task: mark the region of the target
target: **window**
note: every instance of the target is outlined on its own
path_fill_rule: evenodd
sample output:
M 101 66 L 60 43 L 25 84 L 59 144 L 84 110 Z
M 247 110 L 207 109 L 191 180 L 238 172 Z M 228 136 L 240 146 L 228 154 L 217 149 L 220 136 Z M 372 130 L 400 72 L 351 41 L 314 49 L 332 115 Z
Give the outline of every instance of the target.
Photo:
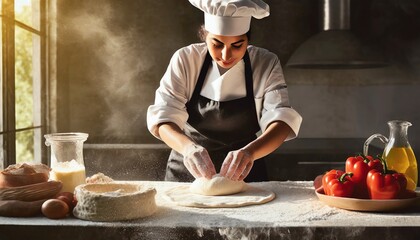
M 0 96 L 2 100 L 0 107 L 0 112 L 2 116 L 0 120 L 0 142 L 2 149 L 0 156 L 0 168 L 6 167 L 11 164 L 22 162 L 42 162 L 42 154 L 43 133 L 45 126 L 45 102 L 46 56 L 45 52 L 46 40 L 46 0 L 1 0 L 1 35 L 2 49 L 0 50 L 1 72 L 0 78 L 1 88 Z

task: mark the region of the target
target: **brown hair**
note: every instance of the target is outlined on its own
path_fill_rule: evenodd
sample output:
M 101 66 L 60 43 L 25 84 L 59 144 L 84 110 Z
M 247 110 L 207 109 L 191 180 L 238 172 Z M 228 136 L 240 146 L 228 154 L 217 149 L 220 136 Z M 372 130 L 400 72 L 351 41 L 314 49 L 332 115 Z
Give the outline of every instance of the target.
M 205 42 L 206 40 L 207 34 L 208 36 L 208 32 L 205 28 L 204 24 L 200 26 L 198 30 L 198 36 L 201 41 Z M 248 39 L 249 42 L 251 39 L 251 30 L 249 30 L 246 34 L 246 35 Z

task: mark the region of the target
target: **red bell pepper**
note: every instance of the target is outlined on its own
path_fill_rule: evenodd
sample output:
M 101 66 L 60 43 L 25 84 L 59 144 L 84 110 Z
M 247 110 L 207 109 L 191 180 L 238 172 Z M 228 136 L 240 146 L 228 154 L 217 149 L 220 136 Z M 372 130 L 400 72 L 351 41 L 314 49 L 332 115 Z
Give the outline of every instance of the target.
M 322 180 L 323 184 L 324 191 L 326 195 L 341 197 L 352 197 L 353 195 L 354 188 L 354 184 L 350 179 L 350 177 L 354 174 L 350 173 L 347 173 L 340 170 L 335 170 L 333 169 L 328 172 L 324 175 Z
M 388 170 L 387 165 L 385 161 L 381 159 L 382 160 L 383 168 L 382 170 L 372 169 L 374 170 L 369 171 L 367 178 L 367 184 L 369 195 L 371 199 L 393 199 L 400 198 L 406 191 L 407 182 L 406 178 L 403 174 Z
M 369 195 L 366 183 L 366 179 L 369 171 L 375 169 L 379 171 L 383 170 L 383 166 L 380 159 L 375 159 L 371 156 L 365 156 L 360 154 L 356 156 L 347 158 L 345 165 L 345 171 L 354 173 L 351 179 L 355 184 L 354 196 L 357 198 L 369 198 Z
M 322 178 L 322 184 L 324 191 L 324 192 L 326 195 L 330 195 L 329 192 L 328 183 L 332 180 L 338 178 L 343 174 L 346 172 L 339 170 L 337 170 L 333 169 L 325 173 Z

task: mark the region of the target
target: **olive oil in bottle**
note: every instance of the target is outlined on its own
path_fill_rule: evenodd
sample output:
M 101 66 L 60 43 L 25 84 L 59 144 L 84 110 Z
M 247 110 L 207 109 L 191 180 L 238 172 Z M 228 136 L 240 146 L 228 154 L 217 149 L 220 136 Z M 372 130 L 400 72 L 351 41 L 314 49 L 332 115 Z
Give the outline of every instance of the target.
M 418 172 L 417 161 L 414 153 L 408 141 L 408 134 L 407 136 L 408 127 L 413 125 L 407 121 L 398 120 L 388 121 L 388 125 L 390 130 L 390 134 L 388 138 L 378 133 L 371 136 L 365 141 L 364 147 L 363 151 L 364 155 L 368 155 L 368 147 L 372 140 L 378 139 L 384 143 L 385 145 L 384 151 L 382 156 L 386 163 L 389 170 L 393 170 L 399 173 L 404 174 L 407 180 L 407 185 L 406 189 L 415 191 L 418 181 Z
M 403 173 L 407 180 L 407 190 L 415 190 L 417 185 L 418 179 L 418 171 L 416 158 L 413 151 L 411 147 L 407 147 L 392 147 L 385 149 L 383 157 L 387 163 L 388 168 L 395 171 L 399 173 Z

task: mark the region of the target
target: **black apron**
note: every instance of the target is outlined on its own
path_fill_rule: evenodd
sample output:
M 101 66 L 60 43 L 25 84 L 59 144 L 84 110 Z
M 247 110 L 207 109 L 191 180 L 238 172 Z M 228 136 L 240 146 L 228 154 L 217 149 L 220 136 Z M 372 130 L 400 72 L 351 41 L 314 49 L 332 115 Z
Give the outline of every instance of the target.
M 212 58 L 208 52 L 200 72 L 199 77 L 192 96 L 186 106 L 189 117 L 184 132 L 188 136 L 196 143 L 204 147 L 209 153 L 217 172 L 220 171 L 221 166 L 228 152 L 239 149 L 256 139 L 256 134 L 260 129 L 257 117 L 253 91 L 253 85 L 252 72 L 248 51 L 244 56 L 245 67 L 246 97 L 229 101 L 215 101 L 200 95 L 201 90 L 205 80 Z M 167 181 L 174 181 L 191 182 L 196 179 L 189 172 L 183 163 L 183 156 L 172 149 L 168 162 L 165 179 Z M 254 162 L 254 166 L 249 174 L 245 179 L 246 182 L 250 182 L 267 181 L 267 175 L 264 160 L 261 159 Z

